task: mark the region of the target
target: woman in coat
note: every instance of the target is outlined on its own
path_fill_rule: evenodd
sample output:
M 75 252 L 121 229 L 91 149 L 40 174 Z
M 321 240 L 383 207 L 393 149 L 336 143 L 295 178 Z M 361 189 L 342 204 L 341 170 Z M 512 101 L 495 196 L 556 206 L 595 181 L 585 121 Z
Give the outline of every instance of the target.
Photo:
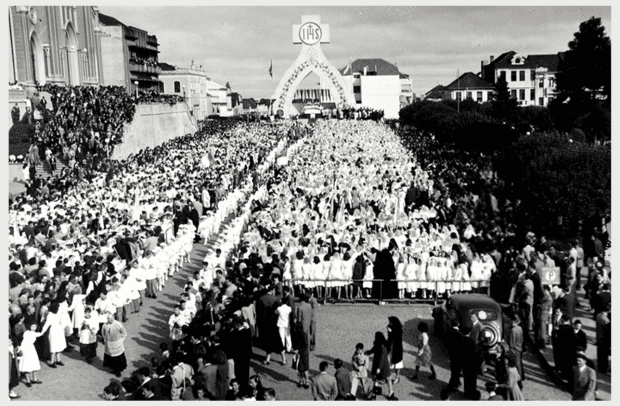
M 367 355 L 373 355 L 372 370 L 372 374 L 374 375 L 375 387 L 380 386 L 381 381 L 387 381 L 389 392 L 388 400 L 396 400 L 393 390 L 393 387 L 391 378 L 390 365 L 388 357 L 387 341 L 382 332 L 376 332 L 373 347 L 364 353 Z M 374 400 L 376 396 L 375 392 L 369 395 L 369 400 Z
M 505 354 L 507 379 L 506 383 L 499 385 L 506 388 L 507 400 L 517 401 L 521 401 L 525 400 L 522 393 L 521 389 L 519 385 L 521 378 L 517 369 L 517 359 L 514 353 L 509 351 Z
M 390 361 L 390 368 L 395 370 L 395 378 L 393 383 L 396 384 L 399 382 L 400 370 L 403 369 L 403 360 L 402 325 L 399 319 L 393 315 L 388 318 L 389 323 L 387 328 L 388 332 L 387 345 L 387 349 L 391 356 Z

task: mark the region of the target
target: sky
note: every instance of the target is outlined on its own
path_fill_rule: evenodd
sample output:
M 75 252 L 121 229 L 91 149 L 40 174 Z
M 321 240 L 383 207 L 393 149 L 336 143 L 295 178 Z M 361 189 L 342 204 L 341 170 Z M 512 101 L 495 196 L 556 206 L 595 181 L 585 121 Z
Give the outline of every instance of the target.
M 611 6 L 588 7 L 571 5 L 493 7 L 489 6 L 423 6 L 405 7 L 357 6 L 353 7 L 243 6 L 230 7 L 212 6 L 173 6 L 171 1 L 153 7 L 152 2 L 142 2 L 137 6 L 99 5 L 100 12 L 114 17 L 127 25 L 143 29 L 156 36 L 160 45 L 159 61 L 182 67 L 190 64 L 201 65 L 212 80 L 222 85 L 229 82 L 233 91 L 238 92 L 244 97 L 267 98 L 272 96 L 283 74 L 298 56 L 301 46 L 292 43 L 292 25 L 300 23 L 302 14 L 320 15 L 323 23 L 330 25 L 331 43 L 322 45 L 323 53 L 336 68 L 345 68 L 350 58 L 380 58 L 397 65 L 401 72 L 410 75 L 415 93 L 419 97 L 438 84 L 447 85 L 457 78 L 457 72 L 479 72 L 482 60 L 487 64 L 491 55 L 496 57 L 511 50 L 521 54 L 554 54 L 566 50 L 580 24 L 593 16 L 601 19 L 607 33 L 611 38 Z M 268 74 L 271 59 L 273 63 L 273 79 Z

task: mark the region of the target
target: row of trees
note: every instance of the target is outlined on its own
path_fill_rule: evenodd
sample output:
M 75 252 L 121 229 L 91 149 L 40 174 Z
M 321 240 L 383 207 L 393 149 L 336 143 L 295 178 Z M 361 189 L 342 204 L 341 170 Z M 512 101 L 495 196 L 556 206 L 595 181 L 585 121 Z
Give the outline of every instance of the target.
M 599 18 L 593 17 L 587 21 L 581 23 L 573 41 L 568 42 L 569 50 L 561 54 L 556 80 L 558 96 L 546 107 L 519 107 L 517 100 L 511 97 L 507 82 L 501 76 L 497 81 L 493 101 L 481 104 L 469 99 L 460 103 L 459 109 L 463 114 L 457 112 L 456 101 L 430 102 L 417 103 L 407 106 L 400 111 L 400 122 L 405 125 L 411 125 L 420 130 L 430 131 L 447 141 L 459 143 L 461 137 L 478 133 L 481 128 L 493 128 L 489 125 L 506 125 L 521 133 L 534 132 L 554 132 L 573 133 L 584 134 L 587 141 L 607 141 L 611 139 L 611 43 Z M 467 144 L 473 144 L 467 136 Z M 495 146 L 488 145 L 484 139 L 482 145 Z M 473 146 L 478 144 L 474 139 Z
M 511 98 L 507 83 L 503 80 L 498 80 L 494 97 L 491 102 L 480 104 L 472 100 L 463 100 L 457 110 L 456 101 L 422 102 L 405 107 L 400 112 L 400 124 L 412 126 L 420 132 L 430 132 L 441 142 L 449 143 L 459 148 L 478 151 L 492 156 L 495 169 L 512 197 L 521 201 L 521 209 L 530 222 L 550 231 L 559 228 L 575 236 L 581 222 L 597 214 L 604 215 L 610 212 L 611 196 L 611 147 L 592 142 L 611 140 L 611 72 L 610 43 L 600 19 L 594 17 L 582 24 L 563 56 L 556 76 L 558 97 L 547 107 L 519 107 L 516 100 Z

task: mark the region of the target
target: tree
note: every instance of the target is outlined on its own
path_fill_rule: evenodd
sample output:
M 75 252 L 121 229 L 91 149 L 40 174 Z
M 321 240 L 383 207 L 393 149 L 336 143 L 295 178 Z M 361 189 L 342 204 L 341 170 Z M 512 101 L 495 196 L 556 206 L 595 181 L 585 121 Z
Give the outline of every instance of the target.
M 495 87 L 495 92 L 493 96 L 492 105 L 493 116 L 500 120 L 511 121 L 516 114 L 518 106 L 517 100 L 511 97 L 507 82 L 503 76 L 500 76 L 497 81 Z
M 579 25 L 579 32 L 574 33 L 574 39 L 568 43 L 569 48 L 560 60 L 556 77 L 557 89 L 560 101 L 566 101 L 577 106 L 582 114 L 588 111 L 593 102 L 598 99 L 606 99 L 610 105 L 611 99 L 611 42 L 605 31 L 605 27 L 601 25 L 601 18 L 592 17 Z

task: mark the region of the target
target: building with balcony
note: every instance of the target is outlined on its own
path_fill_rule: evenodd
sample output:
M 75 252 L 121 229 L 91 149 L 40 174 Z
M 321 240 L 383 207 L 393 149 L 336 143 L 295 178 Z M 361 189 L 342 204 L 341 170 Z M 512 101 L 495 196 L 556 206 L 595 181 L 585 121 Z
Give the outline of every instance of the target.
M 481 62 L 481 77 L 494 85 L 499 77 L 504 77 L 508 85 L 512 97 L 516 99 L 521 106 L 547 106 L 556 96 L 556 82 L 555 75 L 558 70 L 558 65 L 564 53 L 537 55 L 524 55 L 512 51 L 501 54 L 498 58 L 490 57 L 489 63 Z
M 26 92 L 33 92 L 35 84 L 43 85 L 47 83 L 76 86 L 103 85 L 102 64 L 102 52 L 99 34 L 99 20 L 97 7 L 91 6 L 9 6 L 9 83 L 19 82 Z
M 102 63 L 105 85 L 125 86 L 128 92 L 133 92 L 137 90 L 150 90 L 161 91 L 162 83 L 159 78 L 161 71 L 158 59 L 159 49 L 156 35 L 149 35 L 147 31 L 135 27 L 127 26 L 115 18 L 99 13 L 100 31 L 102 53 L 104 58 Z
M 397 66 L 382 59 L 357 59 L 341 70 L 340 71 L 345 81 L 353 91 L 357 107 L 365 107 L 384 111 L 385 118 L 397 118 L 401 107 L 401 96 L 403 96 L 404 90 L 401 80 L 405 81 L 406 78 L 402 78 Z

